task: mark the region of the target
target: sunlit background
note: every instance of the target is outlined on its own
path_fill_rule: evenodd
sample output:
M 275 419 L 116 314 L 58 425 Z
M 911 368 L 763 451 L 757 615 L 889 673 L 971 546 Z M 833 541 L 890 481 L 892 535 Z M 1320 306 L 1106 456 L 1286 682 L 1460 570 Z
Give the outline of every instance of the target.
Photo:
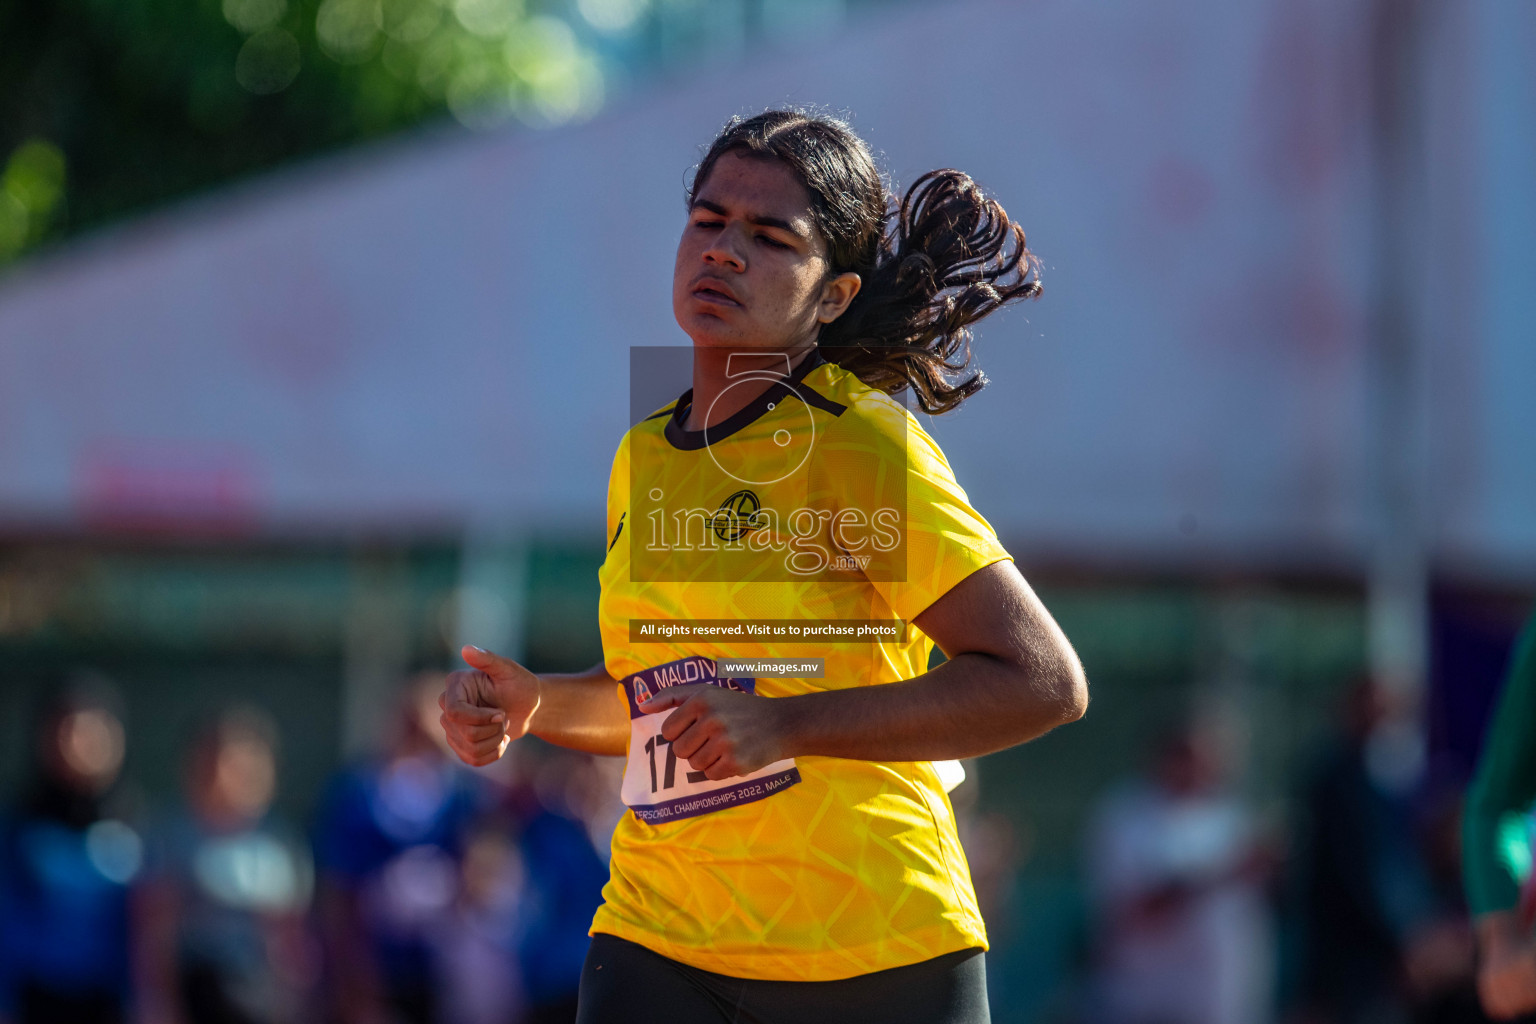
M 1193 971 L 1228 986 L 1204 1021 L 1469 1020 L 1470 941 L 1456 876 L 1455 817 L 1509 653 L 1536 587 L 1536 6 L 1504 0 L 1018 0 L 13 0 L 0 4 L 0 792 L 12 825 L 54 817 L 75 829 L 9 854 L 95 880 L 101 948 L 40 953 L 65 989 L 95 986 L 155 1021 L 206 998 L 186 958 L 241 945 L 241 1005 L 258 1020 L 561 1020 L 617 806 L 613 768 L 535 744 L 476 777 L 448 770 L 417 692 L 464 641 L 504 651 L 537 670 L 580 670 L 601 659 L 595 612 L 608 464 L 628 420 L 629 348 L 685 343 L 669 312 L 671 264 L 688 172 L 726 117 L 790 102 L 848 115 L 900 186 L 937 165 L 968 170 L 1023 224 L 1043 262 L 1044 297 L 984 324 L 975 351 L 992 384 L 960 412 L 924 424 L 1083 656 L 1094 696 L 1087 719 L 1026 747 L 980 760 L 955 798 L 994 943 L 987 963 L 997 1021 L 1097 1021 L 1155 964 L 1133 948 L 1119 894 L 1158 864 L 1213 864 L 1211 929 L 1243 962 Z M 1369 1019 L 1332 1010 L 1315 965 L 1343 938 L 1315 906 L 1321 842 L 1359 843 L 1360 881 L 1394 879 L 1359 928 L 1379 936 Z M 1116 826 L 1150 787 L 1197 776 L 1203 813 L 1153 839 Z M 1375 826 L 1329 840 L 1328 781 L 1353 770 Z M 0 969 L 0 1018 L 25 1019 L 16 972 Z M 346 963 L 348 942 L 381 950 L 373 967 Z M 0 881 L 0 934 L 21 919 Z

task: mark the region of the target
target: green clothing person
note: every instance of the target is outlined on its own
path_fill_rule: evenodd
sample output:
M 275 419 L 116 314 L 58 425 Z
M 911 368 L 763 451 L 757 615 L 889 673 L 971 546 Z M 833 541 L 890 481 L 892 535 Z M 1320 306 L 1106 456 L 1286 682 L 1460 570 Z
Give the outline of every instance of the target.
M 1533 807 L 1536 803 L 1536 620 L 1534 616 L 1523 631 L 1466 803 L 1463 838 L 1465 883 L 1480 947 L 1479 992 L 1487 1013 L 1500 1020 L 1536 1011 L 1536 933 L 1521 908 L 1521 882 L 1527 886 L 1527 912 L 1531 887 Z

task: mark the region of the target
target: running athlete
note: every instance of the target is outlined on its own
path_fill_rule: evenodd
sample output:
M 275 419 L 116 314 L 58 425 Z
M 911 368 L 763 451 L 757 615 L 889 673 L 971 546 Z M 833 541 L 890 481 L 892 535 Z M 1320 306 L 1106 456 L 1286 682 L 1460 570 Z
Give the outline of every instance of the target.
M 1038 271 L 1022 230 L 964 173 L 931 171 L 894 203 L 864 143 L 841 121 L 790 110 L 731 121 L 704 156 L 692 183 L 674 271 L 675 318 L 693 342 L 692 389 L 627 431 L 610 474 L 599 614 L 605 662 L 577 675 L 535 675 L 511 660 L 468 646 L 441 699 L 448 742 L 467 764 L 486 765 L 525 733 L 591 753 L 627 756 L 622 798 L 630 807 L 612 837 L 611 877 L 595 920 L 579 999 L 581 1024 L 867 1021 L 971 1024 L 989 1020 L 982 954 L 988 944 L 944 783 L 947 763 L 1014 746 L 1084 714 L 1087 685 L 1077 656 L 903 400 L 933 415 L 957 407 L 986 382 L 969 365 L 970 325 L 1009 302 L 1039 293 Z M 714 658 L 824 658 L 821 674 L 721 676 Z M 678 637 L 657 626 L 713 623 L 731 631 Z M 831 625 L 841 631 L 809 644 L 794 634 Z M 935 643 L 948 659 L 928 670 Z
M 1464 816 L 1464 874 L 1471 911 L 1474 915 L 1480 956 L 1478 987 L 1485 1011 L 1498 1020 L 1536 1013 L 1536 874 L 1532 870 L 1533 842 L 1536 838 L 1536 620 L 1533 616 L 1520 639 L 1468 796 Z

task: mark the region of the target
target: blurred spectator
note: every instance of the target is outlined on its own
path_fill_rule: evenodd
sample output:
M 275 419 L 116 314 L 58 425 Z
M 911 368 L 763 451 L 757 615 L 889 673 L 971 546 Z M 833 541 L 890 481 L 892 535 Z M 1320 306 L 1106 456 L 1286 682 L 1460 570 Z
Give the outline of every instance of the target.
M 1013 928 L 1014 885 L 1028 855 L 1029 831 L 1016 815 L 996 810 L 983 810 L 980 805 L 981 767 L 974 759 L 964 764 L 965 777 L 949 794 L 980 909 L 991 940 L 1006 942 Z
M 563 803 L 556 787 L 538 784 L 567 778 L 566 768 L 579 768 L 591 759 L 532 742 L 523 744 L 516 770 L 494 812 L 480 821 L 468 843 L 462 865 L 460 893 L 452 916 L 436 944 L 444 1019 L 450 1024 L 572 1024 L 581 972 L 589 942 L 588 930 L 609 872 L 594 849 L 585 828 Z
M 1536 844 L 1536 617 L 1532 617 L 1519 640 L 1468 796 L 1465 826 L 1465 878 L 1468 897 L 1475 915 L 1481 958 L 1478 983 L 1484 1007 L 1503 1019 L 1519 1014 L 1536 1015 L 1536 872 L 1533 868 L 1533 848 Z
M 1097 972 L 1089 1018 L 1114 1024 L 1250 1024 L 1270 1018 L 1273 956 L 1270 923 L 1263 888 L 1269 857 L 1257 840 L 1254 818 L 1239 799 L 1224 791 L 1225 765 L 1215 730 L 1191 724 L 1177 729 L 1159 745 L 1151 774 L 1114 787 L 1097 807 L 1090 826 L 1088 858 L 1097 923 Z
M 472 827 L 489 804 L 486 782 L 443 755 L 436 699 L 442 688 L 441 676 L 416 677 L 403 693 L 383 756 L 344 769 L 332 782 L 319 811 L 315 841 L 321 920 L 329 976 L 332 1018 L 347 1024 L 425 1024 L 446 1019 L 436 994 L 441 987 L 433 949 L 455 926 Z M 471 868 L 478 888 L 468 899 L 497 902 L 496 883 L 481 880 L 511 866 L 486 869 L 482 854 Z M 516 971 L 515 960 L 504 969 Z
M 123 1021 L 129 997 L 129 886 L 141 867 L 142 845 L 135 831 L 106 811 L 106 799 L 119 777 L 125 751 L 125 729 L 108 695 L 77 690 L 44 711 L 36 737 L 34 777 L 28 793 L 10 820 L 0 825 L 0 1016 L 22 1024 L 88 1024 Z
M 576 997 L 589 940 L 588 929 L 601 900 L 601 892 L 608 879 L 608 866 L 593 845 L 591 833 L 604 826 L 612 835 L 612 805 L 618 805 L 618 781 L 603 769 L 621 764 L 620 759 L 600 759 L 540 743 L 521 742 L 523 757 L 538 761 L 535 771 L 519 773 L 522 779 L 532 775 L 533 785 L 513 784 L 504 802 L 516 836 L 528 883 L 527 920 L 520 956 L 529 1005 L 526 1024 L 568 1024 L 575 1019 Z
M 475 774 L 444 754 L 437 701 L 442 677 L 428 674 L 414 680 L 403 696 L 388 750 L 382 758 L 347 769 L 335 781 L 321 811 L 316 843 L 323 919 L 333 986 L 333 1016 L 340 1021 L 464 1024 L 566 1024 L 575 1020 L 576 996 L 591 922 L 609 873 L 589 833 L 611 825 L 618 783 L 593 760 L 530 740 L 516 744 L 497 766 Z
M 1462 863 L 1460 836 L 1462 805 L 1459 793 L 1445 786 L 1423 801 L 1420 832 L 1432 909 L 1424 924 L 1411 935 L 1405 966 L 1414 1024 L 1484 1024 L 1488 1019 L 1478 1004 L 1473 930 L 1461 882 Z
M 249 709 L 225 712 L 195 738 L 187 763 L 187 808 L 158 837 L 144 899 L 146 983 L 145 998 L 153 1016 L 195 1024 L 274 1024 L 303 1019 L 318 960 L 304 929 L 314 874 L 306 843 L 269 814 L 276 786 L 276 729 L 266 716 Z
M 1406 1020 L 1409 959 L 1416 940 L 1433 921 L 1433 895 L 1413 824 L 1406 787 L 1389 739 L 1392 722 L 1401 720 L 1388 693 L 1369 680 L 1361 680 L 1346 695 L 1339 734 L 1310 775 L 1303 799 L 1305 818 L 1298 845 L 1299 909 L 1302 917 L 1301 996 L 1304 1019 L 1329 1024 L 1361 1024 Z
M 589 942 L 588 930 L 609 873 L 589 834 L 588 815 L 605 821 L 611 833 L 610 803 L 617 803 L 617 779 L 605 787 L 601 760 L 526 738 L 510 748 L 490 777 L 499 783 L 498 800 L 474 828 L 463 862 L 460 894 L 454 913 L 435 945 L 446 1024 L 572 1024 L 581 971 Z
M 509 1024 L 525 1020 L 527 1000 L 522 972 L 516 969 L 520 949 L 527 937 L 528 891 L 524 860 L 504 827 L 479 827 L 465 846 L 457 897 L 451 914 L 445 916 L 442 931 L 434 937 L 439 1017 L 448 1024 Z

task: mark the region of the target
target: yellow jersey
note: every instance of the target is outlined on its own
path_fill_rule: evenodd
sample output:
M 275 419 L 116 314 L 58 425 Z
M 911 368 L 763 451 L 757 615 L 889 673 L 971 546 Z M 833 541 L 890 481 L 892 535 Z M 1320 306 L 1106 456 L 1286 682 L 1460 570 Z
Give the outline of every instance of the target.
M 871 762 L 802 755 L 738 779 L 711 782 L 664 754 L 657 715 L 645 716 L 635 707 L 659 687 L 709 681 L 769 698 L 910 679 L 926 672 L 934 643 L 914 627 L 872 640 L 803 638 L 762 626 L 702 638 L 637 635 L 633 622 L 807 623 L 912 620 L 971 572 L 1010 556 L 959 487 L 940 449 L 901 403 L 812 352 L 792 370 L 742 375 L 768 388 L 740 412 L 708 430 L 685 430 L 692 391 L 627 431 L 614 459 L 607 497 L 608 554 L 600 572 L 600 620 L 605 662 L 633 721 L 623 797 L 629 806 L 612 838 L 611 876 L 591 930 L 616 935 L 683 963 L 730 976 L 775 980 L 833 980 L 918 962 L 987 942 L 950 801 L 932 762 Z M 717 679 L 711 658 L 824 657 L 822 678 Z

